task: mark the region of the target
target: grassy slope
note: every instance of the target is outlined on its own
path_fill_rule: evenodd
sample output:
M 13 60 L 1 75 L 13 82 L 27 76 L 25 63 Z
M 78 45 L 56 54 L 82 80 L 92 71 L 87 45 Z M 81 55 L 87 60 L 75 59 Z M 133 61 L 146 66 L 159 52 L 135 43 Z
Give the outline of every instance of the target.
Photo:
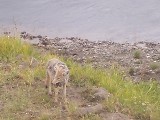
M 0 119 L 30 119 L 28 118 L 37 119 L 41 119 L 45 120 L 50 119 L 57 119 L 60 115 L 59 109 L 52 111 L 50 110 L 52 105 L 53 100 L 49 96 L 45 94 L 45 89 L 43 83 L 44 78 L 45 80 L 45 64 L 48 59 L 55 57 L 54 55 L 46 54 L 39 53 L 35 48 L 27 44 L 13 38 L 9 38 L 1 37 L 0 40 L 0 103 L 4 104 L 0 105 Z M 139 119 L 148 119 L 155 120 L 160 118 L 160 86 L 155 82 L 146 83 L 144 82 L 137 84 L 132 83 L 130 80 L 124 81 L 123 78 L 123 74 L 114 66 L 109 70 L 93 69 L 90 65 L 82 66 L 68 59 L 63 59 L 68 65 L 70 69 L 70 77 L 72 82 L 80 86 L 85 86 L 89 84 L 93 84 L 98 86 L 102 86 L 108 90 L 113 95 L 109 100 L 104 102 L 104 104 L 108 111 L 117 111 L 125 113 L 133 116 Z M 32 65 L 31 62 L 32 58 L 36 58 Z M 3 109 L 1 110 L 2 105 Z

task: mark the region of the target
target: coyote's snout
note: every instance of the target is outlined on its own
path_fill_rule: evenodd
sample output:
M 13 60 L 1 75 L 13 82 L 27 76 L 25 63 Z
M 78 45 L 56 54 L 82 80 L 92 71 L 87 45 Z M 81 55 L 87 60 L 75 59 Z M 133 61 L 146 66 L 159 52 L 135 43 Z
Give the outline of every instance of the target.
M 51 96 L 52 92 L 51 88 L 52 86 L 54 87 L 55 97 L 55 102 L 57 102 L 58 98 L 58 94 L 60 86 L 62 89 L 63 87 L 63 94 L 64 102 L 66 102 L 66 86 L 68 82 L 69 76 L 69 70 L 65 63 L 64 63 L 57 59 L 52 59 L 48 61 L 46 71 L 46 79 L 45 84 L 47 89 L 48 87 L 48 92 Z

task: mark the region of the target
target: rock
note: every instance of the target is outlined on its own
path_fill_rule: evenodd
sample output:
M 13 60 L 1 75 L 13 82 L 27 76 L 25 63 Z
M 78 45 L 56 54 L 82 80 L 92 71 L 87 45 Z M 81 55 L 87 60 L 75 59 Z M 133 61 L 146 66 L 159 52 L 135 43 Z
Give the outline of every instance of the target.
M 11 32 L 4 32 L 4 35 L 10 35 Z
M 94 93 L 94 99 L 98 101 L 108 99 L 110 97 L 110 93 L 104 88 L 100 87 L 101 88 L 95 88 L 93 89 Z
M 46 36 L 44 37 L 43 37 L 39 39 L 40 43 L 41 44 L 45 46 L 52 44 L 51 43 L 50 39 L 46 38 L 48 37 Z
M 41 39 L 43 37 L 40 35 L 38 35 L 37 38 Z
M 22 34 L 26 34 L 26 32 L 24 31 L 22 32 L 20 33 Z
M 79 116 L 83 116 L 87 114 L 89 114 L 100 113 L 103 109 L 103 105 L 101 104 L 96 104 L 98 105 L 88 107 L 84 107 L 78 108 L 77 109 L 75 113 L 75 115 Z

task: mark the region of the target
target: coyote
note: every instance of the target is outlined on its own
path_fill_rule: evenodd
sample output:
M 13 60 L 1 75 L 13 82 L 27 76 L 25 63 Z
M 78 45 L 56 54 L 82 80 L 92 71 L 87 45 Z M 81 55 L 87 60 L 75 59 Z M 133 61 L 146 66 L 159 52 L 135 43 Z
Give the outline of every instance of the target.
M 49 60 L 46 67 L 47 67 L 46 70 L 47 68 L 46 73 L 46 79 L 45 84 L 47 89 L 48 87 L 48 94 L 51 95 L 52 95 L 52 91 L 51 89 L 52 85 L 54 86 L 55 98 L 55 102 L 57 102 L 58 98 L 57 99 L 59 90 L 60 87 L 64 88 L 63 89 L 63 97 L 65 104 L 66 102 L 66 86 L 68 82 L 69 76 L 69 70 L 65 63 L 64 63 L 59 60 L 54 58 L 54 59 Z

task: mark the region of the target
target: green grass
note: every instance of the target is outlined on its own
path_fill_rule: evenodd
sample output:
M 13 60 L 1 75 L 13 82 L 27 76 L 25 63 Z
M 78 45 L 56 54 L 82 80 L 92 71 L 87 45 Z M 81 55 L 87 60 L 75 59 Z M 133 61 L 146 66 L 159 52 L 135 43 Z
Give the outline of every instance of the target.
M 155 81 L 149 82 L 141 82 L 137 84 L 134 83 L 130 80 L 124 80 L 123 76 L 124 76 L 116 66 L 112 66 L 112 68 L 107 71 L 106 70 L 98 69 L 94 69 L 90 66 L 82 66 L 70 61 L 66 61 L 70 67 L 71 74 L 71 78 L 73 82 L 80 86 L 88 85 L 88 83 L 106 88 L 109 92 L 113 94 L 113 96 L 107 101 L 105 103 L 107 109 L 112 112 L 117 111 L 129 114 L 133 116 L 138 119 L 142 119 L 147 120 L 145 119 L 150 119 L 154 120 L 159 119 L 160 115 L 160 85 L 156 82 Z
M 47 60 L 56 56 L 41 52 L 41 50 L 33 47 L 30 45 L 14 38 L 9 38 L 1 37 L 0 40 L 0 101 L 4 103 L 4 107 L 0 112 L 0 119 L 4 120 L 31 119 L 38 119 L 42 120 L 55 119 L 59 117 L 59 109 L 53 111 L 51 110 L 53 101 L 53 99 L 51 99 L 46 95 L 44 86 L 43 82 L 45 78 L 45 64 Z M 156 81 L 148 82 L 141 82 L 137 84 L 134 83 L 129 80 L 124 80 L 124 73 L 120 73 L 120 68 L 116 66 L 112 66 L 109 70 L 99 69 L 94 69 L 89 65 L 82 66 L 75 62 L 70 59 L 63 59 L 61 56 L 60 60 L 61 59 L 68 64 L 70 71 L 70 81 L 79 86 L 88 86 L 92 85 L 101 86 L 107 89 L 112 95 L 108 100 L 104 102 L 107 110 L 111 112 L 120 112 L 131 115 L 135 118 L 140 119 L 147 120 L 158 120 L 160 117 L 160 85 Z M 81 117 L 81 119 L 99 119 L 99 116 L 95 115 Z M 30 63 L 32 58 L 36 58 L 35 59 L 37 63 L 33 67 Z M 71 111 L 74 111 L 74 105 L 71 104 L 70 107 Z
M 134 51 L 133 57 L 136 59 L 140 59 L 141 57 L 141 52 L 139 50 L 135 50 L 137 51 Z
M 133 116 L 138 119 L 144 119 L 144 120 L 149 119 L 156 120 L 154 119 L 159 119 L 160 115 L 160 85 L 156 82 L 155 81 L 151 82 L 141 82 L 137 84 L 136 84 L 130 81 L 132 80 L 127 80 L 127 81 L 123 79 L 123 74 L 117 68 L 113 66 L 110 70 L 107 71 L 98 69 L 93 69 L 92 67 L 88 66 L 81 66 L 76 64 L 70 63 L 71 69 L 71 76 L 75 83 L 79 83 L 80 84 L 86 82 L 90 81 L 91 84 L 101 86 L 105 88 L 111 93 L 114 95 L 109 99 L 110 100 L 105 102 L 106 106 L 106 108 L 110 111 L 117 111 L 129 114 Z
M 36 54 L 32 47 L 29 44 L 25 43 L 25 44 L 21 41 L 18 39 L 17 41 L 17 39 L 13 37 L 13 38 L 4 37 L 0 37 L 0 54 L 1 52 L 0 56 L 0 60 L 6 61 L 13 60 L 16 58 L 20 58 L 20 57 L 24 59 L 28 58 L 30 55 L 30 57 L 32 56 L 36 56 Z
M 154 62 L 150 64 L 150 68 L 153 70 L 155 70 L 159 68 L 160 67 L 160 63 L 158 63 Z

